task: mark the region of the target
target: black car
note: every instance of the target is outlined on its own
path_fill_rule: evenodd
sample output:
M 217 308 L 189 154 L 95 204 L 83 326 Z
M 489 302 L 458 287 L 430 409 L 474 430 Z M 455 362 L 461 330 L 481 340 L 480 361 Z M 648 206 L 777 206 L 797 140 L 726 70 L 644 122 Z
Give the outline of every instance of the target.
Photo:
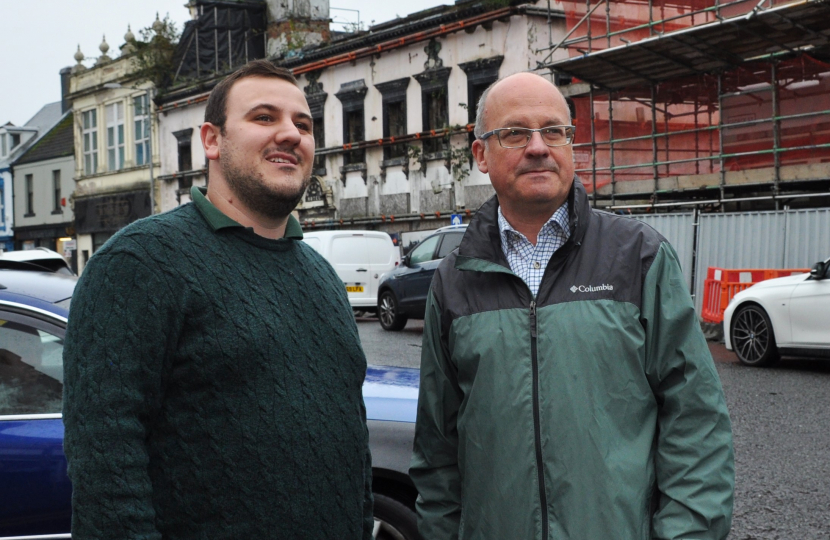
M 440 229 L 420 242 L 404 257 L 402 265 L 382 278 L 378 290 L 378 314 L 381 326 L 386 330 L 395 331 L 402 330 L 409 318 L 424 319 L 426 300 L 434 272 L 442 259 L 458 247 L 466 230 L 467 225 L 455 225 Z

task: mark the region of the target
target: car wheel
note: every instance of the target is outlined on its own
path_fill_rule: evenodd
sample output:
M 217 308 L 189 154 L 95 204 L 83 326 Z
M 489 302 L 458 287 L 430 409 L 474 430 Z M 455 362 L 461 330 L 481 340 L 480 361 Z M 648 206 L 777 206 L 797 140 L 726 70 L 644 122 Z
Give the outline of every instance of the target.
M 738 310 L 734 317 L 731 336 L 734 350 L 740 362 L 748 366 L 765 366 L 770 365 L 777 361 L 779 357 L 771 323 L 766 313 L 761 307 L 754 305 L 749 305 Z
M 387 290 L 381 294 L 378 304 L 378 314 L 381 325 L 383 329 L 391 331 L 398 331 L 404 328 L 408 318 L 400 312 L 397 300 L 395 296 L 392 292 Z
M 417 518 L 415 512 L 407 506 L 394 499 L 374 492 L 374 520 L 373 539 L 378 540 L 423 540 L 417 529 Z

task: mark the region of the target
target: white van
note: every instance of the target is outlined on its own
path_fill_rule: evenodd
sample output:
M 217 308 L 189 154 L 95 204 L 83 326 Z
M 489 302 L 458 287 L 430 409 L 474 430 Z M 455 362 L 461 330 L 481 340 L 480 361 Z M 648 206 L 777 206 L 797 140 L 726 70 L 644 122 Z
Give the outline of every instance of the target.
M 394 245 L 389 235 L 383 232 L 363 230 L 342 230 L 336 231 L 303 232 L 303 240 L 319 253 L 331 264 L 346 287 L 352 309 L 364 311 L 376 311 L 379 280 L 384 273 L 394 270 L 401 262 L 399 248 Z

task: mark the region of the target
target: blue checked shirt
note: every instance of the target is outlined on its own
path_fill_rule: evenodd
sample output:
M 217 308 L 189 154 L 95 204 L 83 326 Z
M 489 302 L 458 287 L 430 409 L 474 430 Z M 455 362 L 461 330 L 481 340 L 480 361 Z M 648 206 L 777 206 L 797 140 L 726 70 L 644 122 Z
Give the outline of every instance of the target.
M 501 207 L 498 208 L 498 220 L 500 231 L 502 249 L 512 271 L 528 285 L 535 299 L 548 263 L 554 252 L 562 246 L 570 236 L 568 202 L 566 201 L 552 216 L 544 225 L 537 236 L 537 242 L 535 246 L 522 234 L 515 230 L 509 223 L 503 215 Z

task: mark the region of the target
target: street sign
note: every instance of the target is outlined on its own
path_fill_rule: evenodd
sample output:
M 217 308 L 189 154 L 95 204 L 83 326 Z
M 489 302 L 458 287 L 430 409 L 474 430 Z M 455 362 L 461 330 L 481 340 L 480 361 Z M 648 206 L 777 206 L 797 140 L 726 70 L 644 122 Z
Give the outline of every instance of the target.
M 65 242 L 64 243 L 64 250 L 73 250 L 77 249 L 77 244 L 76 240 L 69 240 Z
M 451 225 L 461 225 L 463 220 L 462 215 L 458 214 L 452 214 L 451 217 Z

